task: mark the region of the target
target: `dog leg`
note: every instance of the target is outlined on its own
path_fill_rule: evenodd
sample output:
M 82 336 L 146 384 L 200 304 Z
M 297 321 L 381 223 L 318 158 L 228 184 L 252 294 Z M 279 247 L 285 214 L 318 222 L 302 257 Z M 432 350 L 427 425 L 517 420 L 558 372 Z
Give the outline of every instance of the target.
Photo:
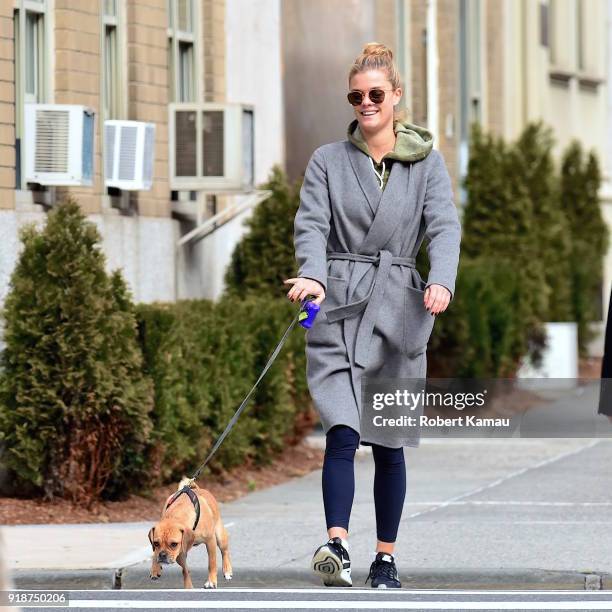
M 222 555 L 222 567 L 224 578 L 227 580 L 231 580 L 233 574 L 229 550 L 228 538 L 229 538 L 226 530 L 220 518 L 215 527 L 215 533 L 216 541 Z
M 217 571 L 216 544 L 215 537 L 211 535 L 205 542 L 208 555 L 208 579 L 203 588 L 217 588 Z
M 181 553 L 177 557 L 177 563 L 182 567 L 182 571 L 184 583 L 184 588 L 189 589 L 193 588 L 193 586 L 189 570 L 187 566 L 187 559 L 185 554 Z
M 161 564 L 157 561 L 155 557 L 153 557 L 152 562 L 152 564 L 150 572 L 150 579 L 152 580 L 156 580 L 160 578 L 162 572 L 162 568 Z

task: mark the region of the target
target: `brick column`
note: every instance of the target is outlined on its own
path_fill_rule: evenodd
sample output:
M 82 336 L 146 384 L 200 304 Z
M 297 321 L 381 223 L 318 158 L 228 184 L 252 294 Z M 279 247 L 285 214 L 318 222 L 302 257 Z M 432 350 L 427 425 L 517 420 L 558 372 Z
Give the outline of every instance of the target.
M 13 14 L 12 3 L 3 1 L 0 5 L 0 209 L 15 209 L 15 203 L 14 189 L 15 185 L 15 166 L 16 162 L 15 151 L 15 95 Z
M 100 18 L 98 2 L 84 2 L 76 3 L 72 0 L 55 0 L 55 104 L 82 104 L 94 108 L 98 116 L 101 108 L 100 85 Z M 86 214 L 99 213 L 101 209 L 101 195 L 103 191 L 101 172 L 102 158 L 101 154 L 100 123 L 96 119 L 95 124 L 94 178 L 92 187 L 65 187 L 57 188 L 57 198 L 60 202 L 65 195 L 70 194 L 75 197 Z
M 226 102 L 225 55 L 225 0 L 201 0 L 201 19 L 203 68 L 204 90 L 204 102 Z M 217 195 L 216 200 L 217 212 L 224 210 L 232 200 L 225 195 Z
M 409 90 L 412 95 L 412 99 L 408 101 L 408 106 L 412 110 L 411 121 L 418 125 L 426 125 L 426 107 L 427 96 L 426 83 L 426 52 L 424 42 L 424 32 L 426 28 L 426 3 L 422 1 L 411 3 L 410 14 L 410 33 L 411 49 L 412 71 L 412 81 Z
M 203 57 L 205 101 L 214 102 L 225 102 L 226 87 L 225 76 L 225 0 L 202 0 L 202 48 Z
M 506 101 L 504 89 L 504 48 L 503 44 L 504 36 L 504 17 L 503 4 L 501 0 L 488 0 L 485 6 L 487 79 L 487 95 L 486 99 L 487 107 L 488 126 L 490 130 L 500 136 L 504 136 L 504 108 Z
M 459 100 L 459 60 L 457 50 L 459 46 L 459 7 L 456 0 L 438 0 L 438 17 L 437 24 L 438 28 L 439 64 L 438 76 L 439 98 L 439 148 L 443 155 L 456 192 L 454 196 L 458 197 L 457 173 L 458 174 L 457 157 L 459 114 L 460 107 Z M 445 131 L 446 121 L 448 114 L 453 117 L 454 132 L 452 138 L 447 138 Z
M 168 41 L 167 34 L 168 20 L 166 0 L 130 0 L 127 7 L 128 106 L 128 119 L 133 120 L 151 122 L 155 123 L 155 144 L 154 177 L 153 185 L 150 191 L 132 192 L 132 199 L 136 204 L 140 215 L 163 217 L 169 217 L 171 213 L 168 177 L 168 103 L 169 99 L 168 84 L 169 78 L 167 52 Z

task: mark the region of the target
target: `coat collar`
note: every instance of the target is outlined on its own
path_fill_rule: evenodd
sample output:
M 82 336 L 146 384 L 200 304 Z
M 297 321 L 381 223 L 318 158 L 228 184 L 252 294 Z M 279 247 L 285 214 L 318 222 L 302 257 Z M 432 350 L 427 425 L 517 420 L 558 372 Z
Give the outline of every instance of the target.
M 374 215 L 374 218 L 360 250 L 361 253 L 376 253 L 385 246 L 409 209 L 415 206 L 416 198 L 414 177 L 412 175 L 413 167 L 419 163 L 410 163 L 394 162 L 384 191 L 380 189 L 367 155 L 347 141 L 346 148 L 353 171 L 367 201 Z
M 347 151 L 354 172 L 364 194 L 373 213 L 375 214 L 383 195 L 390 186 L 390 183 L 394 174 L 394 168 L 396 164 L 393 164 L 386 187 L 385 191 L 381 190 L 373 169 L 369 160 L 369 156 L 359 149 L 347 141 Z

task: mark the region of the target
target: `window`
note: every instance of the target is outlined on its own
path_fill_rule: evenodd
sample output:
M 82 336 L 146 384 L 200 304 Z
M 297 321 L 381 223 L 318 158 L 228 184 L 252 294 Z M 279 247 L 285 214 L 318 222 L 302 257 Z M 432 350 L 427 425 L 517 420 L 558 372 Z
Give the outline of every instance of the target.
M 169 85 L 169 101 L 174 102 L 190 102 L 196 100 L 196 81 L 195 43 L 196 37 L 195 33 L 196 25 L 195 6 L 192 0 L 168 0 L 167 4 L 168 16 L 168 55 Z
M 540 4 L 540 44 L 544 47 L 549 47 L 549 31 L 550 27 L 549 22 L 549 8 L 547 4 Z
M 464 177 L 467 171 L 469 157 L 470 135 L 471 127 L 474 122 L 481 124 L 483 120 L 483 71 L 482 8 L 480 0 L 459 0 L 459 27 L 458 46 L 460 74 L 459 83 L 459 124 L 458 128 L 459 148 L 459 176 Z M 459 193 L 459 201 L 462 206 L 465 202 L 467 197 L 465 189 L 462 184 Z
M 567 87 L 572 78 L 577 78 L 582 90 L 595 91 L 604 82 L 606 49 L 605 26 L 606 20 L 605 3 L 601 2 L 580 0 L 565 1 L 559 0 L 549 0 L 550 46 L 551 81 L 562 83 Z
M 16 189 L 24 188 L 22 181 L 22 157 L 23 112 L 25 103 L 43 103 L 47 101 L 48 79 L 48 65 L 47 58 L 50 54 L 46 48 L 48 40 L 46 17 L 47 4 L 45 0 L 13 0 L 14 36 L 15 83 L 16 133 L 15 145 L 16 155 Z
M 469 139 L 469 127 L 472 122 L 482 122 L 482 68 L 481 5 L 480 0 L 460 0 L 459 7 L 459 36 L 461 115 L 462 135 L 465 139 Z
M 168 98 L 170 102 L 192 102 L 198 99 L 198 86 L 199 80 L 196 76 L 198 72 L 195 47 L 197 38 L 197 7 L 199 0 L 194 5 L 194 0 L 167 0 L 168 28 L 168 76 L 169 94 Z M 187 198 L 193 201 L 196 197 L 196 192 L 172 192 L 171 197 L 177 200 Z
M 121 11 L 121 0 L 104 0 L 103 26 L 102 30 L 103 40 L 103 70 L 102 74 L 103 82 L 103 119 L 119 119 L 123 117 L 123 75 L 120 48 L 121 50 L 122 32 L 120 28 L 123 22 Z
M 181 41 L 179 45 L 179 97 L 180 101 L 193 101 L 193 44 Z
M 26 11 L 25 38 L 25 92 L 27 101 L 36 102 L 40 102 L 43 95 L 44 84 L 43 81 L 44 72 L 43 67 L 43 51 L 44 33 L 43 26 L 44 20 L 42 15 L 34 12 Z
M 558 25 L 557 26 L 558 18 L 557 9 L 555 0 L 549 0 L 548 9 L 548 38 L 549 60 L 552 65 L 558 64 L 556 51 L 557 47 Z
M 101 49 L 101 100 L 100 127 L 102 138 L 103 156 L 109 155 L 112 150 L 112 142 L 105 142 L 105 121 L 115 119 L 124 119 L 127 115 L 127 93 L 125 50 L 125 0 L 102 0 Z M 123 211 L 129 210 L 129 192 L 113 187 L 107 186 L 106 192 L 110 197 L 110 206 Z M 102 171 L 106 171 L 106 156 Z M 105 180 L 110 177 L 105 176 Z
M 45 99 L 45 76 L 46 72 L 44 48 L 45 44 L 45 2 L 38 0 L 20 0 L 15 3 L 14 18 L 15 44 L 15 61 L 18 68 L 16 76 L 24 96 L 22 102 L 42 103 Z

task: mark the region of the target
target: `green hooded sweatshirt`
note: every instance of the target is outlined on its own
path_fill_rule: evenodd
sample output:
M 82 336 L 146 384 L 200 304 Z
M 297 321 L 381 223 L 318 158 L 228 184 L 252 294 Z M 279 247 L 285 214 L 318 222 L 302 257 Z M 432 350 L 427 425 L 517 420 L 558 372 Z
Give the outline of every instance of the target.
M 385 187 L 390 173 L 390 167 L 394 160 L 409 162 L 415 161 L 425 158 L 433 148 L 433 134 L 426 128 L 404 121 L 395 119 L 393 127 L 396 138 L 396 143 L 393 151 L 386 153 L 378 164 L 371 158 L 378 175 L 383 171 L 383 161 L 385 161 L 382 190 Z M 347 131 L 347 139 L 358 148 L 371 157 L 365 140 L 358 125 L 358 120 L 354 119 L 350 124 Z

